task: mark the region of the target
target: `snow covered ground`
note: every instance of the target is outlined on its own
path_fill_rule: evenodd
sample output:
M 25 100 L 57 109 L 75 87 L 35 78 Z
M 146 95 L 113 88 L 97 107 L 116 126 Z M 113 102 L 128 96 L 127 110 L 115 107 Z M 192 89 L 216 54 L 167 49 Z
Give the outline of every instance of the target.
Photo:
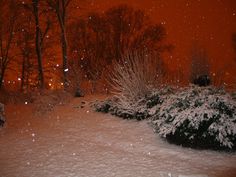
M 0 177 L 24 177 L 39 176 L 50 177 L 54 176 L 61 177 L 90 177 L 94 176 L 103 177 L 119 176 L 124 177 L 128 176 L 133 177 L 187 177 L 236 177 L 236 154 L 206 150 L 200 151 L 169 144 L 157 137 L 145 121 L 125 120 L 106 114 L 93 112 L 87 103 L 96 98 L 94 97 L 86 97 L 84 98 L 75 98 L 69 103 L 65 105 L 58 105 L 52 112 L 42 115 L 36 115 L 32 114 L 33 109 L 31 104 L 23 105 L 10 105 L 6 106 L 6 111 L 7 123 L 4 128 L 0 129 Z M 81 101 L 86 101 L 86 106 L 80 109 Z

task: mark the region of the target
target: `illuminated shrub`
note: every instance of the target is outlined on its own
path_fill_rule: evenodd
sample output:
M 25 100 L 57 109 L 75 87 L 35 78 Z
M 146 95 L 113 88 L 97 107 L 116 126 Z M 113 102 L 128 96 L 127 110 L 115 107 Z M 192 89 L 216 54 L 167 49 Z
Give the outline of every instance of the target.
M 142 119 L 148 118 L 153 126 L 156 133 L 158 133 L 161 137 L 166 139 L 170 142 L 184 146 L 198 148 L 224 149 L 231 150 L 236 150 L 236 99 L 231 95 L 222 90 L 217 89 L 210 87 L 195 87 L 186 88 L 178 90 L 168 89 L 160 89 L 151 93 L 151 94 L 138 100 L 135 108 L 128 105 L 123 105 L 117 104 L 117 98 L 94 104 L 97 111 L 109 113 L 124 118 L 141 120 Z
M 145 52 L 131 52 L 133 53 L 128 53 L 122 57 L 121 61 L 115 62 L 113 70 L 110 76 L 110 81 L 111 91 L 114 95 L 117 100 L 116 101 L 117 106 L 121 107 L 128 109 L 132 109 L 137 112 L 140 104 L 140 100 L 148 97 L 151 93 L 154 87 L 158 81 L 158 77 L 157 75 L 158 71 L 157 67 L 160 66 L 157 64 L 160 60 L 157 55 Z
M 176 93 L 172 95 L 163 102 L 158 113 L 152 117 L 152 123 L 155 127 L 156 132 L 161 136 L 165 138 L 171 142 L 185 146 L 204 148 L 223 149 L 236 149 L 236 103 L 229 94 L 226 93 L 221 90 L 217 90 L 212 88 L 200 88 L 195 87 L 183 90 Z

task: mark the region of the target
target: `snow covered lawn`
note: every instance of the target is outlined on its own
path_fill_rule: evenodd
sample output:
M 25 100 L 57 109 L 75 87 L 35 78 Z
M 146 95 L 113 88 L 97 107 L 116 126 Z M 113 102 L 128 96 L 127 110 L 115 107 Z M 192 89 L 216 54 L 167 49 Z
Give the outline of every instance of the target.
M 88 103 L 97 99 L 106 99 L 103 97 L 93 97 L 76 98 L 65 104 L 58 105 L 50 112 L 43 114 L 34 114 L 33 104 L 7 105 L 6 110 L 7 121 L 6 126 L 0 129 L 0 177 L 12 177 L 16 176 L 29 177 L 36 177 L 40 176 L 47 177 L 57 176 L 62 177 L 109 177 L 113 176 L 120 177 L 187 177 L 236 177 L 236 154 L 204 150 L 200 151 L 169 144 L 156 136 L 146 121 L 126 120 L 117 118 L 108 114 L 93 112 Z

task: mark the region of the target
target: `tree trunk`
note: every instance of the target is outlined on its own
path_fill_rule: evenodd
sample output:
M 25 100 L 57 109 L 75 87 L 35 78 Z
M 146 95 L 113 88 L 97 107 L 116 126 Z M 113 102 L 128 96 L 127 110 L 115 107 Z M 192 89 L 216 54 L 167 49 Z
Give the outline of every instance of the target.
M 5 69 L 7 68 L 3 67 L 2 67 L 0 75 L 0 89 L 2 89 L 4 76 L 5 74 Z
M 38 63 L 38 74 L 39 84 L 40 88 L 44 88 L 44 77 L 43 70 L 42 59 L 41 42 L 41 33 L 39 24 L 39 20 L 38 5 L 38 0 L 32 0 L 33 9 L 35 18 L 36 34 L 35 39 L 36 51 Z
M 23 56 L 22 68 L 21 77 L 21 91 L 25 90 L 24 89 L 25 79 L 25 68 L 26 62 L 26 58 L 27 57 Z
M 66 18 L 66 10 L 68 6 L 71 1 L 72 0 L 58 0 L 54 1 L 50 0 L 47 0 L 48 3 L 50 7 L 51 7 L 54 9 L 57 16 L 59 25 L 61 30 L 61 43 L 62 51 L 63 69 L 63 76 L 64 88 L 67 88 L 69 83 L 68 82 L 68 61 L 67 46 L 66 29 L 66 24 L 65 26 Z
M 3 77 L 1 75 L 0 77 L 0 91 L 2 89 L 3 81 Z
M 65 31 L 65 27 L 63 27 L 61 31 L 62 35 L 61 33 L 61 42 L 62 50 L 63 66 L 63 74 L 64 86 L 67 87 L 68 85 L 68 80 L 67 76 L 68 68 L 68 62 L 67 47 L 67 43 Z

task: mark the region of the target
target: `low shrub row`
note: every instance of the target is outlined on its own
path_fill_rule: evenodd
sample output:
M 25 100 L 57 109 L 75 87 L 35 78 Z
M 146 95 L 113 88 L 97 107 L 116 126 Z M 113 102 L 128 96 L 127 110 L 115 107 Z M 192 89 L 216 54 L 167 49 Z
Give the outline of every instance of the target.
M 170 142 L 184 146 L 199 148 L 224 149 L 229 150 L 236 150 L 236 101 L 233 96 L 223 90 L 210 87 L 206 87 L 202 88 L 194 86 L 190 86 L 192 87 L 176 90 L 169 88 L 154 91 L 149 95 L 135 103 L 121 103 L 118 98 L 95 103 L 94 106 L 96 111 L 108 113 L 127 119 L 135 119 L 140 120 L 148 118 L 156 131 L 161 137 L 166 139 Z

